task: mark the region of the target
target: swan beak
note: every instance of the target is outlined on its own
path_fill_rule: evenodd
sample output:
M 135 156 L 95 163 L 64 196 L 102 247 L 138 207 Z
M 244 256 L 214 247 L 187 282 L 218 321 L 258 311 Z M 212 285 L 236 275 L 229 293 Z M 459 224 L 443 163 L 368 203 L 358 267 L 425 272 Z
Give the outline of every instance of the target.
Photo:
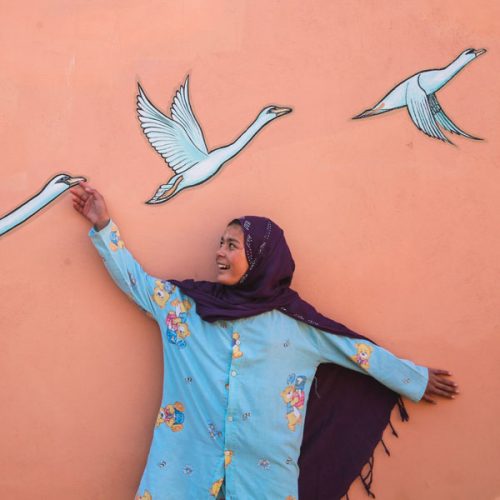
M 274 107 L 273 109 L 273 113 L 278 117 L 289 113 L 292 112 L 292 108 L 280 107 Z
M 84 177 L 72 177 L 68 175 L 68 176 L 57 181 L 58 183 L 62 183 L 66 184 L 71 187 L 76 185 L 80 183 L 81 182 L 85 182 L 88 180 Z
M 474 51 L 475 56 L 477 57 L 486 52 L 488 51 L 485 49 L 479 49 Z

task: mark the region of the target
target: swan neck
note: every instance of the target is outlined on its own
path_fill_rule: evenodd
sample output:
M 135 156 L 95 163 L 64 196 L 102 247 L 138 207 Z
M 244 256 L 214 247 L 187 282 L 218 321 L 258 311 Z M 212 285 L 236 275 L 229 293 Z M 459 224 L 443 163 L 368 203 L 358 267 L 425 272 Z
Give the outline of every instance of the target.
M 38 194 L 4 216 L 0 218 L 0 236 L 10 230 L 24 222 L 40 210 L 46 205 L 52 201 L 69 188 L 67 185 L 62 184 L 55 189 L 51 186 L 47 186 Z
M 447 80 L 451 79 L 454 76 L 466 66 L 470 61 L 471 60 L 466 60 L 464 61 L 459 57 L 451 63 L 443 70 Z
M 258 118 L 232 143 L 224 148 L 227 158 L 224 160 L 226 161 L 234 156 L 240 152 L 253 138 L 263 127 L 268 122 L 264 122 Z

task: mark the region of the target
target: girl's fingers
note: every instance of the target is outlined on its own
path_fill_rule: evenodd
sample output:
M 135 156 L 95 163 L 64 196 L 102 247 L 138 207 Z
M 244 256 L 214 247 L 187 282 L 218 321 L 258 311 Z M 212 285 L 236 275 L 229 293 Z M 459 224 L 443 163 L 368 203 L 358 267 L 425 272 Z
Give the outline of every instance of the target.
M 85 192 L 84 191 L 83 187 L 80 185 L 83 183 L 80 183 L 69 189 L 71 190 L 68 190 L 72 193 L 78 195 L 80 195 Z
M 73 200 L 77 199 L 77 200 L 81 199 L 81 194 L 77 192 L 75 192 L 71 190 L 70 189 L 70 193 L 71 195 Z
M 441 378 L 436 381 L 441 385 L 443 385 L 450 388 L 455 389 L 458 387 L 456 383 L 450 380 Z
M 436 369 L 430 368 L 429 371 L 436 375 L 452 376 L 451 375 L 451 374 L 448 370 Z
M 432 404 L 437 404 L 433 397 L 438 396 L 453 400 L 458 393 L 459 395 L 457 384 L 452 380 L 448 378 L 452 375 L 448 370 L 428 368 L 429 376 L 428 385 L 422 399 Z
M 77 199 L 77 200 L 85 202 L 89 197 L 90 196 L 85 193 L 78 193 L 71 191 L 71 196 L 72 194 L 73 199 Z
M 85 205 L 85 201 L 80 198 L 73 198 L 73 204 L 76 204 L 80 206 L 84 206 Z
M 432 393 L 443 397 L 450 398 L 454 398 L 454 394 L 448 391 L 443 390 L 436 387 L 435 386 L 432 390 Z
M 94 190 L 92 194 L 96 200 L 101 201 L 103 200 L 103 197 L 102 196 L 98 191 Z
M 436 387 L 450 394 L 457 394 L 458 392 L 456 388 L 452 386 L 446 385 L 439 382 L 435 383 Z

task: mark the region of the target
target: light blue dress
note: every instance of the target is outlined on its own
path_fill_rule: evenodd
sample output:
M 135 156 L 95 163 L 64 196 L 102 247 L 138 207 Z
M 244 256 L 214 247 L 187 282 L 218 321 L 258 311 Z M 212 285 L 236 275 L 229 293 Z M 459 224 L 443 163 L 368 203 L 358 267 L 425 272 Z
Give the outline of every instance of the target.
M 396 357 L 389 352 L 367 341 L 361 341 L 324 332 L 275 310 L 249 318 L 230 321 L 204 322 L 196 312 L 196 304 L 177 287 L 166 281 L 148 275 L 126 249 L 115 224 L 111 222 L 99 232 L 91 230 L 90 236 L 117 285 L 159 323 L 163 344 L 164 370 L 162 402 L 153 431 L 152 444 L 136 498 L 159 500 L 197 500 L 217 498 L 223 482 L 227 500 L 296 500 L 298 496 L 298 462 L 308 396 L 319 363 L 330 362 L 370 375 L 388 387 L 416 402 L 424 393 L 428 378 L 427 369 Z

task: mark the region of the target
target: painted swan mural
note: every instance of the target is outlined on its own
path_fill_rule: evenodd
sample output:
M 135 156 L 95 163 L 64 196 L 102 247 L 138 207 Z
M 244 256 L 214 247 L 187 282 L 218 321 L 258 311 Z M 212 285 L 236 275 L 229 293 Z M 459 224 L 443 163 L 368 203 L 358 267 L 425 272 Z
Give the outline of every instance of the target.
M 146 204 L 157 204 L 166 202 L 185 189 L 202 184 L 217 174 L 223 165 L 239 153 L 266 124 L 279 117 L 291 112 L 291 108 L 272 106 L 265 107 L 259 114 L 256 119 L 243 133 L 238 139 L 231 144 L 208 152 L 202 131 L 194 115 L 189 100 L 189 76 L 176 93 L 171 108 L 171 119 L 159 111 L 149 100 L 140 85 L 138 85 L 137 109 L 140 122 L 145 135 L 155 150 L 159 153 L 174 172 L 173 176 L 164 184 L 159 187 L 154 195 Z
M 34 215 L 66 191 L 71 187 L 76 185 L 81 182 L 87 180 L 83 177 L 72 177 L 67 174 L 59 174 L 54 177 L 43 187 L 41 191 L 10 212 L 0 218 L 0 236 L 23 223 Z
M 397 85 L 381 100 L 372 108 L 366 110 L 352 119 L 358 119 L 378 115 L 396 109 L 407 107 L 410 116 L 416 127 L 430 137 L 438 139 L 448 143 L 453 144 L 441 131 L 440 127 L 447 131 L 470 139 L 482 140 L 465 132 L 456 126 L 444 112 L 435 96 L 436 92 L 444 86 L 460 71 L 467 65 L 481 55 L 486 52 L 486 49 L 468 49 L 463 52 L 452 62 L 447 66 L 441 69 L 424 70 L 408 78 Z

